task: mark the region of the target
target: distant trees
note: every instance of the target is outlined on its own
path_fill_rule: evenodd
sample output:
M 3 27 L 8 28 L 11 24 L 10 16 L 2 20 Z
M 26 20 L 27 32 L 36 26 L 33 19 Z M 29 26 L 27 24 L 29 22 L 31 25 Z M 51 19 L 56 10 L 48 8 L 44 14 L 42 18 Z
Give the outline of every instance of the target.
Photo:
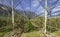
M 35 12 L 29 11 L 25 11 L 25 16 L 29 19 L 35 18 L 37 16 Z
M 33 19 L 31 19 L 32 24 L 39 29 L 43 28 L 44 24 L 44 18 L 42 17 L 37 17 Z
M 60 29 L 59 25 L 60 26 L 59 22 L 60 20 L 60 18 L 50 18 L 52 19 L 48 19 L 47 24 L 47 30 L 51 32 L 53 32 Z
M 48 19 L 47 20 L 47 31 L 52 32 L 53 32 L 60 29 L 60 26 L 59 28 L 60 24 L 59 21 L 60 23 L 60 18 L 50 18 Z M 32 24 L 36 27 L 38 27 L 38 29 L 42 29 L 41 28 L 43 29 L 44 25 L 44 18 L 42 17 L 38 18 L 40 17 L 33 19 L 31 20 Z

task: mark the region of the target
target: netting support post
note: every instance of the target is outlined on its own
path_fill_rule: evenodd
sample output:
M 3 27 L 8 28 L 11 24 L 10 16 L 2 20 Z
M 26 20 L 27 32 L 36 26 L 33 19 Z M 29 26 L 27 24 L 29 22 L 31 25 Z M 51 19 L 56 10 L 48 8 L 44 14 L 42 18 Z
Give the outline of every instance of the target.
M 46 11 L 47 7 L 47 0 L 45 0 L 45 8 L 44 12 L 45 16 L 44 28 L 44 35 L 47 37 L 46 32 L 47 34 L 46 24 L 47 26 L 47 9 Z
M 13 35 L 14 33 L 14 0 L 11 0 L 11 4 L 12 10 L 12 19 L 13 31 Z

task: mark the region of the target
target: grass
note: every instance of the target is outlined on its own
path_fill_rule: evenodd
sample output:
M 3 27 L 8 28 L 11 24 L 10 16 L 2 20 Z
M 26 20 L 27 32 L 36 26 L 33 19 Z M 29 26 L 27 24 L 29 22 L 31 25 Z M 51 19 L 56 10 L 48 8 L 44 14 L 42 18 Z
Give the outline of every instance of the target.
M 40 31 L 33 31 L 31 32 L 23 33 L 21 37 L 42 37 L 43 35 L 44 34 Z M 6 26 L 6 28 L 2 28 L 0 31 L 0 37 L 3 37 L 4 34 L 8 34 L 11 30 L 10 31 L 10 26 Z M 55 37 L 60 37 L 60 31 L 56 31 L 52 33 L 54 34 L 52 35 L 55 35 Z
M 33 31 L 31 32 L 23 33 L 21 37 L 42 37 L 44 35 L 40 32 L 42 31 Z M 52 35 L 55 35 L 55 37 L 60 37 L 60 31 L 56 31 L 52 33 L 54 34 Z M 4 37 L 2 36 L 6 33 L 8 34 L 8 32 L 4 32 L 0 32 L 0 37 Z
M 43 34 L 39 31 L 34 31 L 32 32 L 25 33 L 20 37 L 41 37 L 41 34 Z
M 0 37 L 1 37 L 5 36 L 3 35 L 11 31 L 12 30 L 11 26 L 6 26 L 1 28 L 0 29 Z
M 3 37 L 4 33 L 1 33 L 0 31 L 0 37 Z
M 21 37 L 41 37 L 40 33 L 41 34 L 39 31 L 32 31 L 34 32 L 23 33 Z M 3 32 L 0 32 L 0 37 L 4 37 L 2 36 L 6 33 Z M 7 34 L 9 33 L 7 32 L 6 32 Z
M 60 31 L 56 31 L 52 33 L 57 37 L 60 37 Z

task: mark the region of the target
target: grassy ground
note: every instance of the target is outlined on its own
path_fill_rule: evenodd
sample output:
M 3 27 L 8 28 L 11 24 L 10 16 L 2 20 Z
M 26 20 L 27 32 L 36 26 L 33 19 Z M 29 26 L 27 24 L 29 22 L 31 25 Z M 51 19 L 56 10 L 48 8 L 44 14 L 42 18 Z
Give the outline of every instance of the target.
M 0 32 L 0 37 L 3 37 L 4 33 Z
M 37 31 L 32 31 L 34 32 L 23 33 L 21 37 L 41 37 L 41 32 Z M 4 37 L 2 36 L 6 33 L 0 32 L 0 33 L 0 37 Z M 8 32 L 7 31 L 7 33 L 8 33 Z
M 42 33 L 38 31 L 32 31 L 34 32 L 25 33 L 20 37 L 41 37 L 41 35 Z
M 33 31 L 31 32 L 23 33 L 21 37 L 42 37 L 43 35 L 44 34 L 40 31 Z M 0 37 L 3 37 L 4 34 L 8 34 L 10 31 L 10 26 L 8 26 L 4 29 L 5 28 L 0 29 Z M 60 37 L 60 31 L 57 31 L 53 32 L 53 35 L 56 37 Z M 6 30 L 5 31 L 5 29 L 6 29 Z
M 56 31 L 52 33 L 57 37 L 60 37 L 60 31 Z
M 31 31 L 33 32 L 23 33 L 21 37 L 42 37 L 43 34 L 39 31 Z M 55 35 L 55 37 L 60 37 L 60 31 L 55 31 L 57 32 L 53 32 L 53 35 Z M 4 32 L 0 32 L 0 37 L 4 37 L 2 36 L 6 33 Z
M 5 27 L 1 27 L 0 30 L 0 37 L 3 37 L 4 33 L 5 35 L 6 33 L 11 31 L 12 30 L 11 26 L 3 26 Z

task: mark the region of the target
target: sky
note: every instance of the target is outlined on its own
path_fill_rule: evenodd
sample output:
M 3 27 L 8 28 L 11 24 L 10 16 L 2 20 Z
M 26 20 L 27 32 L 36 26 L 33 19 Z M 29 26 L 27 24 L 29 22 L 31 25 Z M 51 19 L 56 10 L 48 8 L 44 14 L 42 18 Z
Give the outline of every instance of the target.
M 44 13 L 44 7 L 45 7 L 45 0 L 14 0 L 14 7 L 15 7 L 15 9 L 18 9 L 18 10 L 28 10 L 29 11 L 29 10 L 34 12 L 40 15 L 44 15 L 43 13 Z M 47 1 L 48 2 L 48 7 L 47 8 L 48 8 L 48 10 L 51 10 L 53 14 L 52 15 L 58 14 L 60 12 L 60 0 L 57 1 L 57 0 L 49 0 Z M 1 0 L 0 0 L 0 3 L 4 4 L 5 5 L 11 6 L 11 0 L 2 0 L 2 3 Z M 21 3 L 20 4 L 18 4 L 21 1 Z M 55 11 L 56 13 L 54 13 Z M 59 12 L 58 11 L 59 10 Z M 18 5 L 17 4 L 18 4 Z M 55 7 L 54 6 L 55 6 Z M 53 8 L 54 7 L 54 8 Z M 57 12 L 56 11 L 57 11 Z

